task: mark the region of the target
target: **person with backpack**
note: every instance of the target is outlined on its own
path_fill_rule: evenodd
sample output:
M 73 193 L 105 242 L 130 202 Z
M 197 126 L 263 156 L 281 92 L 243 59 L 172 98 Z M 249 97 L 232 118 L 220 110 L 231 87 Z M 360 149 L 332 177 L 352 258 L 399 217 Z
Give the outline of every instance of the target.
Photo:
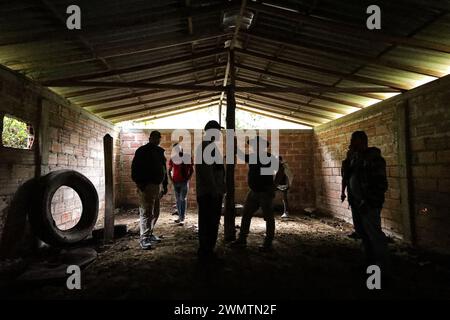
M 373 147 L 368 147 L 368 137 L 364 131 L 357 131 L 352 134 L 350 146 L 346 159 L 343 164 L 343 191 L 342 198 L 345 199 L 345 187 L 347 188 L 348 200 L 351 208 L 354 226 L 359 237 L 361 237 L 368 265 L 376 264 L 381 268 L 385 266 L 387 262 L 387 239 L 381 228 L 381 213 L 388 185 L 386 174 L 386 163 L 379 148 Z
M 173 156 L 170 158 L 168 166 L 169 177 L 173 184 L 176 201 L 176 206 L 178 214 L 178 218 L 174 222 L 180 225 L 180 226 L 184 225 L 185 218 L 186 212 L 187 196 L 189 187 L 189 182 L 193 174 L 193 163 L 191 155 L 184 153 L 182 148 L 178 142 L 173 145 Z

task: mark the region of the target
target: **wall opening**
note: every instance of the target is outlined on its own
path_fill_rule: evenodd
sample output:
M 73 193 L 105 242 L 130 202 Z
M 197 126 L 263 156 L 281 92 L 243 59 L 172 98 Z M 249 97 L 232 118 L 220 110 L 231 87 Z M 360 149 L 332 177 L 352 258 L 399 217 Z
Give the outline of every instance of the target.
M 78 194 L 75 190 L 71 188 L 66 186 L 61 186 L 55 193 L 52 199 L 51 208 L 52 216 L 55 222 L 57 227 L 61 230 L 67 230 L 72 228 L 80 221 L 81 215 L 83 208 L 82 202 Z
M 17 118 L 13 117 L 9 115 L 5 115 L 2 120 L 3 122 L 2 139 L 2 146 L 5 147 L 19 149 L 23 149 L 27 150 L 32 149 L 34 141 L 34 130 L 31 124 L 25 122 Z

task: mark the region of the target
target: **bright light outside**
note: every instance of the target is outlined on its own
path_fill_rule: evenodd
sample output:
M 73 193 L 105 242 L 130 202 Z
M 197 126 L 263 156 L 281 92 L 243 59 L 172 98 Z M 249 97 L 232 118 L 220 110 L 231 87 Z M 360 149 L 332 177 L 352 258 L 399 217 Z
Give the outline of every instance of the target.
M 120 123 L 119 125 L 124 128 L 143 128 L 166 129 L 178 129 L 182 128 L 187 129 L 202 129 L 209 120 L 218 120 L 218 107 L 216 106 L 167 117 L 143 122 L 137 122 L 129 121 Z M 310 129 L 310 127 L 305 126 L 291 122 L 276 119 L 266 116 L 256 114 L 242 110 L 236 109 L 236 129 Z M 226 110 L 226 106 L 222 110 L 222 124 L 225 128 Z

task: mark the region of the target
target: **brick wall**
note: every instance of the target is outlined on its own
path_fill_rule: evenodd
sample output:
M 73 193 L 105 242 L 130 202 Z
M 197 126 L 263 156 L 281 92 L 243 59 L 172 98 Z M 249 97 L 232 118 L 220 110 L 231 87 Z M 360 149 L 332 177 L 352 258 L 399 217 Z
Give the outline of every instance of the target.
M 28 200 L 18 198 L 21 188 L 37 175 L 60 169 L 72 169 L 80 172 L 88 177 L 94 184 L 98 192 L 100 200 L 100 217 L 103 216 L 104 198 L 103 136 L 108 133 L 118 138 L 118 131 L 109 123 L 91 115 L 49 91 L 39 87 L 22 77 L 4 68 L 0 68 L 0 120 L 6 114 L 14 116 L 28 123 L 32 124 L 37 135 L 41 134 L 47 136 L 42 148 L 42 166 L 37 168 L 38 152 L 38 143 L 37 138 L 32 150 L 22 150 L 0 147 L 0 245 L 3 251 L 11 251 L 23 231 L 17 231 L 25 226 L 26 208 L 20 204 Z M 52 207 L 55 220 L 62 229 L 71 228 L 79 217 L 80 202 L 75 201 L 76 197 L 68 190 L 57 191 Z M 45 111 L 41 113 L 41 105 Z M 44 121 L 40 119 L 42 113 Z
M 399 109 L 402 104 L 407 106 L 407 120 L 409 124 L 409 137 L 406 142 L 411 151 L 408 158 L 411 164 L 410 190 L 412 230 L 416 235 L 416 244 L 424 248 L 449 252 L 450 242 L 450 76 L 448 76 L 327 124 L 315 128 L 314 155 L 314 175 L 317 206 L 322 210 L 349 221 L 351 217 L 347 202 L 342 204 L 339 199 L 341 182 L 340 169 L 352 132 L 356 130 L 365 130 L 369 137 L 369 145 L 380 147 L 387 162 L 389 189 L 387 193 L 385 206 L 382 212 L 382 223 L 385 231 L 401 238 L 404 233 L 404 218 L 408 213 L 403 208 L 401 194 L 399 165 L 405 165 L 399 162 Z
M 280 130 L 280 154 L 285 158 L 294 174 L 294 183 L 290 192 L 289 197 L 292 207 L 303 208 L 314 204 L 313 174 L 312 161 L 312 130 Z M 138 199 L 135 185 L 131 179 L 131 163 L 135 152 L 138 147 L 148 142 L 148 138 L 151 130 L 127 130 L 120 133 L 121 149 L 120 162 L 116 169 L 116 174 L 120 180 L 120 185 L 118 188 L 118 203 L 124 206 L 136 206 L 138 203 Z M 237 164 L 235 171 L 235 180 L 236 190 L 235 195 L 237 203 L 243 203 L 246 194 L 248 190 L 247 181 L 247 177 L 248 167 L 244 164 Z M 162 134 L 161 146 L 166 150 L 166 158 L 170 157 L 171 146 L 173 143 L 170 139 L 172 130 L 159 130 Z M 195 205 L 195 177 L 190 182 L 190 189 L 188 197 L 189 205 Z M 175 198 L 171 186 L 168 195 L 164 198 L 163 203 L 173 204 Z M 276 203 L 282 203 L 279 193 L 276 199 Z
M 412 154 L 411 160 L 413 193 L 414 197 L 413 206 L 417 241 L 421 246 L 442 251 L 450 251 L 450 77 L 446 77 L 419 91 L 409 99 L 410 143 Z

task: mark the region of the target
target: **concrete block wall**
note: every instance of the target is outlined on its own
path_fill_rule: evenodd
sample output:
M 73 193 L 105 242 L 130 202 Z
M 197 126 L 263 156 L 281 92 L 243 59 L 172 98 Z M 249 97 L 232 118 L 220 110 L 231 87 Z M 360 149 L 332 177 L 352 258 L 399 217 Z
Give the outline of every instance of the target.
M 291 190 L 289 194 L 289 199 L 293 208 L 300 209 L 314 205 L 313 173 L 312 160 L 312 143 L 313 141 L 312 130 L 280 130 L 280 154 L 285 158 L 294 174 L 294 182 Z M 139 203 L 135 185 L 131 179 L 131 163 L 135 152 L 138 147 L 148 142 L 149 135 L 152 130 L 128 130 L 121 132 L 120 138 L 121 142 L 121 151 L 120 162 L 116 169 L 116 176 L 120 178 L 121 183 L 118 189 L 118 204 L 125 206 L 135 206 Z M 248 190 L 247 179 L 248 166 L 244 164 L 236 164 L 235 175 L 236 193 L 235 191 L 236 202 L 243 203 Z M 172 144 L 171 137 L 171 130 L 159 130 L 162 134 L 161 146 L 166 150 L 166 158 L 169 159 Z M 188 197 L 189 205 L 195 205 L 195 176 L 190 182 L 190 189 Z M 175 198 L 173 192 L 173 188 L 169 187 L 169 192 L 167 196 L 163 198 L 163 203 L 168 204 L 173 204 Z M 281 204 L 280 194 L 277 194 L 276 203 Z M 192 151 L 194 141 L 192 137 Z
M 389 185 L 385 206 L 382 212 L 382 222 L 384 231 L 400 238 L 407 234 L 409 224 L 413 235 L 412 239 L 419 247 L 442 252 L 450 252 L 450 75 L 347 116 L 315 128 L 314 159 L 314 175 L 317 208 L 351 222 L 351 214 L 347 203 L 341 203 L 339 199 L 341 182 L 340 169 L 352 132 L 356 130 L 365 130 L 369 137 L 369 144 L 380 148 L 387 162 L 387 170 Z M 399 153 L 399 142 L 401 138 L 400 116 L 402 108 L 406 108 L 406 144 L 410 151 L 406 158 L 410 163 L 409 193 L 410 213 L 405 208 L 406 196 L 402 200 L 401 183 L 402 179 L 400 167 L 406 166 Z M 409 217 L 411 223 L 405 224 Z
M 409 98 L 409 117 L 410 127 L 409 132 L 411 153 L 412 184 L 414 200 L 412 204 L 415 213 L 414 217 L 417 242 L 421 246 L 435 250 L 450 252 L 450 77 L 447 77 L 424 87 Z
M 103 136 L 107 133 L 118 139 L 118 132 L 111 123 L 102 120 L 75 106 L 48 90 L 40 87 L 21 76 L 5 68 L 0 68 L 0 120 L 5 115 L 11 115 L 33 125 L 36 136 L 32 150 L 19 150 L 0 146 L 0 249 L 10 251 L 14 249 L 18 239 L 23 233 L 22 229 L 25 224 L 26 208 L 22 206 L 16 206 L 17 202 L 25 204 L 27 199 L 18 199 L 19 190 L 29 181 L 38 175 L 61 169 L 72 169 L 80 172 L 88 177 L 96 187 L 100 200 L 100 219 L 103 215 L 104 202 Z M 80 208 L 69 191 L 65 190 L 57 193 L 52 205 L 54 218 L 60 228 L 65 229 L 72 227 L 79 217 Z M 39 142 L 38 136 L 46 136 L 42 140 L 42 166 L 38 168 L 39 160 L 38 152 Z

